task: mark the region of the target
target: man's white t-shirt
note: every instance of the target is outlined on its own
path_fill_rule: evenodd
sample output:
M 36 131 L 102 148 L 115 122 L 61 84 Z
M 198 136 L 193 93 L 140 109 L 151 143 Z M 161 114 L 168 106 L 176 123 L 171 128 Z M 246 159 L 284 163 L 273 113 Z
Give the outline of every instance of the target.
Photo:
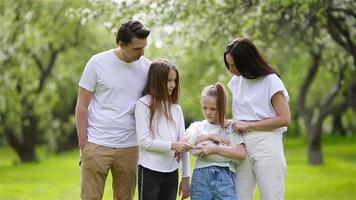
M 241 76 L 234 75 L 229 82 L 228 86 L 233 96 L 233 100 L 232 107 L 233 117 L 238 120 L 244 120 L 248 121 L 261 120 L 277 116 L 273 107 L 272 102 L 272 96 L 276 93 L 280 91 L 282 92 L 287 101 L 289 101 L 289 96 L 287 91 L 281 79 L 275 74 L 270 74 L 254 79 L 247 79 Z M 286 131 L 286 127 L 284 127 L 282 132 Z
M 135 128 L 134 109 L 136 101 L 140 98 L 143 89 L 146 82 L 150 61 L 143 56 L 138 60 L 131 63 L 127 63 L 118 58 L 115 54 L 113 49 L 94 55 L 87 63 L 79 82 L 79 86 L 94 93 L 88 109 L 88 142 L 108 147 L 116 148 L 123 147 L 128 147 L 137 145 L 137 141 Z

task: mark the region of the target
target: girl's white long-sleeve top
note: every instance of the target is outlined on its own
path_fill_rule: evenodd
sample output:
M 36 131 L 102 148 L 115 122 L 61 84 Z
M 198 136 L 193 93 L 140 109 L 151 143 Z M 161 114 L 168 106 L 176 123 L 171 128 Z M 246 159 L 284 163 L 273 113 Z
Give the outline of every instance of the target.
M 174 152 L 171 148 L 172 143 L 178 141 L 184 137 L 185 132 L 184 119 L 182 111 L 180 106 L 174 103 L 171 108 L 171 112 L 174 123 L 170 122 L 162 113 L 159 118 L 155 113 L 152 127 L 153 131 L 150 130 L 150 111 L 148 106 L 151 100 L 150 96 L 146 95 L 138 100 L 136 104 L 135 111 L 136 129 L 138 142 L 140 151 L 139 154 L 139 164 L 142 166 L 154 171 L 165 172 L 171 172 L 175 170 L 179 167 L 180 163 L 178 163 L 174 157 Z M 182 177 L 190 177 L 190 169 L 189 154 L 185 153 L 182 157 Z

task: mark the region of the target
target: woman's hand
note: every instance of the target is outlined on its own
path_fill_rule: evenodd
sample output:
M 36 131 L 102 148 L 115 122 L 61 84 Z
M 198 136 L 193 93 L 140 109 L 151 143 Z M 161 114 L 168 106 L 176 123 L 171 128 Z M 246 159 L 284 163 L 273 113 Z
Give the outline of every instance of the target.
M 232 128 L 237 132 L 256 131 L 256 130 L 263 131 L 269 131 L 274 130 L 278 128 L 285 127 L 289 125 L 291 120 L 291 116 L 289 107 L 288 102 L 282 91 L 280 91 L 275 93 L 272 97 L 272 104 L 274 109 L 276 113 L 276 116 L 259 120 L 249 121 L 247 121 L 233 120 Z
M 232 128 L 233 128 L 235 132 L 242 133 L 240 132 L 245 132 L 251 129 L 251 122 L 236 120 L 235 119 L 232 123 Z
M 184 153 L 188 151 L 193 148 L 189 143 L 181 141 L 177 141 L 179 142 L 173 142 L 171 145 L 171 149 L 176 151 L 178 153 Z

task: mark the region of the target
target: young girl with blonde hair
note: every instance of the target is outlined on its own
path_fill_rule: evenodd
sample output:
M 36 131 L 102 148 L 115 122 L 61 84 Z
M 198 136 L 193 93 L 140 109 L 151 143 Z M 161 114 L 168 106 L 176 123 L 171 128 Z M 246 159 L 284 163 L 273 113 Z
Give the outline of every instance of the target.
M 231 125 L 226 119 L 227 111 L 227 97 L 222 84 L 218 83 L 204 87 L 201 97 L 201 102 L 202 110 L 205 120 L 192 123 L 186 131 L 187 136 L 182 140 L 188 142 L 194 147 L 190 152 L 197 157 L 195 168 L 193 173 L 191 191 L 191 200 L 219 199 L 230 200 L 236 200 L 236 183 L 235 181 L 236 165 L 238 165 L 240 159 L 244 159 L 246 153 L 243 144 L 242 138 L 232 130 Z

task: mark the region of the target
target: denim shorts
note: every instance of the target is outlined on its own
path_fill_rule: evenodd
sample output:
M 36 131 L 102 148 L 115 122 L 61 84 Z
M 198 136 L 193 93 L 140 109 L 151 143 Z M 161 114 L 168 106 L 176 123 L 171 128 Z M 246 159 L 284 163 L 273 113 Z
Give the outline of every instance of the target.
M 228 167 L 211 166 L 209 167 L 194 169 L 191 186 L 191 200 L 205 200 L 209 199 L 220 200 L 237 200 L 236 187 L 236 180 L 234 172 L 230 171 Z

